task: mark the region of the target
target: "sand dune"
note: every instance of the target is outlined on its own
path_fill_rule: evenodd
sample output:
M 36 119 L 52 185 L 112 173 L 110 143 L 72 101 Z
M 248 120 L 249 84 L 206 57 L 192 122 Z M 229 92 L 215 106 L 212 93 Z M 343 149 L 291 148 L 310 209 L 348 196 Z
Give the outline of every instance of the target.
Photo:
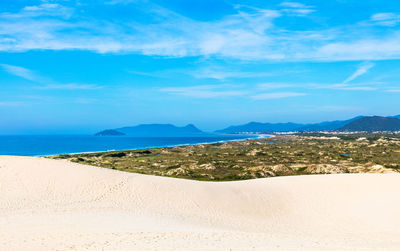
M 203 182 L 127 173 L 61 161 L 40 158 L 0 156 L 0 250 L 83 250 L 261 250 L 270 249 L 289 250 L 298 249 L 333 250 L 400 249 L 400 174 L 353 174 L 282 177 L 234 182 Z

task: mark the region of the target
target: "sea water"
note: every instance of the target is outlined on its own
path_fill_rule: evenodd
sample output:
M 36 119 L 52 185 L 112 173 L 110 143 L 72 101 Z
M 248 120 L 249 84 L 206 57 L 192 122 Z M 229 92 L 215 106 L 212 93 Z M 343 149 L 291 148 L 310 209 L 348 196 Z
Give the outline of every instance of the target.
M 24 136 L 0 136 L 0 155 L 36 156 L 41 156 L 61 154 L 72 153 L 97 152 L 119 150 L 140 149 L 162 147 L 167 147 L 185 145 L 190 145 L 204 143 L 223 142 L 258 138 L 258 136 L 252 135 L 220 135 L 205 137 L 139 137 L 117 136 L 108 136 L 70 135 L 50 135 L 42 136 L 28 135 Z

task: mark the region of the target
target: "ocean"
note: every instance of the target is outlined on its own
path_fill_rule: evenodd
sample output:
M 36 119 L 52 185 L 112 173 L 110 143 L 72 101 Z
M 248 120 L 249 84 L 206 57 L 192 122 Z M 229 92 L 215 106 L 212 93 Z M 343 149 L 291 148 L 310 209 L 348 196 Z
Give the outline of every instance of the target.
M 208 137 L 139 137 L 117 136 L 97 137 L 99 136 L 65 135 L 50 135 L 42 136 L 30 135 L 24 136 L 0 136 L 0 155 L 35 156 L 41 156 L 74 153 L 95 152 L 121 150 L 140 149 L 162 147 L 168 147 L 182 145 L 190 145 L 204 143 L 223 142 L 257 138 L 257 136 L 251 135 L 219 135 Z

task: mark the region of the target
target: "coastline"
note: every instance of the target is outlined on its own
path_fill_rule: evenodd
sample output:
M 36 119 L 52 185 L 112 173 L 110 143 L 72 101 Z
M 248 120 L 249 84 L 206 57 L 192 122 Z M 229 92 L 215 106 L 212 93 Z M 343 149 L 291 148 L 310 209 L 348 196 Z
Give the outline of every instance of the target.
M 54 154 L 42 155 L 34 155 L 31 157 L 47 157 L 66 154 L 71 155 L 85 154 L 98 153 L 104 153 L 120 151 L 142 150 L 153 149 L 166 148 L 179 147 L 190 146 L 203 145 L 219 143 L 237 142 L 250 140 L 254 140 L 273 137 L 275 135 L 267 134 L 251 134 L 255 136 L 255 137 L 225 140 L 221 140 L 208 142 L 192 143 L 177 144 L 171 145 L 164 145 L 152 146 L 135 148 L 119 149 L 114 149 L 102 151 L 89 151 L 85 152 L 63 153 Z M 235 134 L 238 135 L 252 135 L 250 134 Z M 228 135 L 233 135 L 231 134 L 225 134 Z M 9 155 L 12 156 L 14 155 Z
M 47 158 L 68 160 L 72 162 L 122 171 L 135 173 L 209 181 L 223 181 L 253 179 L 270 177 L 316 174 L 358 173 L 391 173 L 400 171 L 399 166 L 400 156 L 397 152 L 399 140 L 386 140 L 371 138 L 372 141 L 361 141 L 356 138 L 348 139 L 345 135 L 333 138 L 308 136 L 284 136 L 274 135 L 272 139 L 269 135 L 260 135 L 249 140 L 244 139 L 227 142 L 200 144 L 193 144 L 177 147 L 167 147 L 92 153 L 55 155 Z M 380 154 L 385 151 L 385 155 Z
M 222 135 L 222 134 L 187 137 L 158 137 L 156 134 L 150 137 L 134 137 L 130 136 L 120 137 L 104 137 L 89 135 L 4 135 L 0 136 L 0 155 L 17 156 L 22 156 L 43 157 L 64 154 L 77 154 L 102 152 L 123 151 L 144 149 L 165 147 L 188 146 L 196 144 L 211 144 L 221 142 L 226 142 L 256 139 L 262 137 L 255 135 Z

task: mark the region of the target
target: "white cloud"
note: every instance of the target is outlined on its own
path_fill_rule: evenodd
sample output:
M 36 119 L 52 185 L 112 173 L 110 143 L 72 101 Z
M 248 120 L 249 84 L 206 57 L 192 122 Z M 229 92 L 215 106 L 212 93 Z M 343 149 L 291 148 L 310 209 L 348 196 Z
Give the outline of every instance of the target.
M 9 101 L 0 101 L 0 106 L 21 106 L 25 104 L 26 103 L 21 102 Z
M 231 70 L 224 67 L 211 67 L 209 68 L 201 68 L 194 71 L 189 72 L 193 77 L 201 79 L 208 78 L 220 80 L 223 80 L 233 78 L 251 78 L 264 77 L 274 75 L 277 73 L 265 72 L 249 72 L 238 70 Z
M 159 73 L 161 72 L 146 72 L 131 70 L 126 71 L 134 75 L 148 76 L 151 77 L 160 77 L 160 75 L 163 75 Z
M 230 97 L 238 97 L 249 98 L 255 100 L 263 100 L 296 97 L 309 95 L 306 90 L 305 92 L 290 91 L 294 89 L 309 90 L 322 89 L 348 91 L 374 91 L 379 89 L 371 86 L 361 85 L 335 84 L 304 84 L 296 83 L 298 84 L 278 83 L 262 83 L 254 86 L 236 85 L 223 84 L 215 85 L 205 85 L 181 87 L 173 87 L 159 88 L 158 91 L 164 92 L 173 95 L 177 95 L 196 98 L 207 98 Z M 289 89 L 289 91 L 279 92 L 262 92 L 268 90 L 274 90 L 277 89 Z
M 251 96 L 252 99 L 259 100 L 276 99 L 292 97 L 304 96 L 308 94 L 304 93 L 294 92 L 279 92 L 277 93 L 263 93 Z
M 377 88 L 364 86 L 358 86 L 354 87 L 348 86 L 350 87 L 341 87 L 336 89 L 343 90 L 347 90 L 362 91 L 372 91 L 377 90 Z
M 372 60 L 400 59 L 400 33 L 394 33 L 386 37 L 384 36 L 378 39 L 372 39 L 368 38 L 345 42 L 330 42 L 320 47 L 314 52 L 310 52 L 309 56 L 305 54 L 300 55 L 300 58 L 307 58 L 316 60 L 327 61 Z
M 394 89 L 389 89 L 385 91 L 387 92 L 396 93 L 400 93 L 400 89 L 398 89 L 392 88 Z
M 313 6 L 308 6 L 301 3 L 295 2 L 284 2 L 279 5 L 283 7 L 288 7 L 284 9 L 281 10 L 283 11 L 293 15 L 300 16 L 305 16 L 313 12 L 315 12 L 315 10 Z
M 50 84 L 40 87 L 42 89 L 56 89 L 73 90 L 88 90 L 99 89 L 102 87 L 95 85 L 85 84 L 81 84 L 72 83 L 68 84 Z
M 0 65 L 4 70 L 10 74 L 23 78 L 28 80 L 35 81 L 41 78 L 34 73 L 34 72 L 29 69 L 23 67 L 5 64 L 0 64 Z
M 48 78 L 41 76 L 37 74 L 33 71 L 27 68 L 22 67 L 13 65 L 4 64 L 0 64 L 1 67 L 8 73 L 22 78 L 28 80 L 41 84 L 38 88 L 43 89 L 56 89 L 73 90 L 77 90 L 79 89 L 84 90 L 97 89 L 101 88 L 100 86 L 87 84 L 82 84 L 72 83 L 66 84 L 54 83 L 54 81 Z
M 70 20 L 61 19 L 54 16 L 46 19 L 38 19 L 25 14 L 21 15 L 24 10 L 12 17 L 8 14 L 0 19 L 0 51 L 22 51 L 39 49 L 56 50 L 66 50 L 75 49 L 95 51 L 101 53 L 126 52 L 154 55 L 178 57 L 191 56 L 214 56 L 249 59 L 263 58 L 276 60 L 285 57 L 280 52 L 268 49 L 272 41 L 266 31 L 274 28 L 273 20 L 281 15 L 279 11 L 264 9 L 238 9 L 237 14 L 227 16 L 221 20 L 207 22 L 193 20 L 156 5 L 148 3 L 149 7 L 144 14 L 154 18 L 155 22 L 149 24 L 135 21 L 120 23 L 116 23 L 87 17 Z
M 224 97 L 241 96 L 246 94 L 247 93 L 243 91 L 233 90 L 226 90 L 227 85 L 204 85 L 202 86 L 177 87 L 163 88 L 161 88 L 160 91 L 165 92 L 172 94 L 185 96 L 189 97 L 200 98 L 211 98 Z
M 316 106 L 318 107 L 314 107 L 313 110 L 329 112 L 347 111 L 356 111 L 363 110 L 357 107 L 345 106 Z
M 336 90 L 355 91 L 373 91 L 378 89 L 379 88 L 363 85 L 351 85 L 342 83 L 340 84 L 317 84 L 314 83 L 310 84 L 306 84 L 302 85 L 306 88 L 313 89 L 323 89 Z
M 371 21 L 379 25 L 386 26 L 393 26 L 397 25 L 400 21 L 400 15 L 393 13 L 378 13 L 371 16 Z
M 282 83 L 260 83 L 262 84 L 258 84 L 258 88 L 261 89 L 277 89 L 284 88 L 295 87 L 295 85 L 294 84 Z
M 353 74 L 343 81 L 343 84 L 346 84 L 354 80 L 360 76 L 366 74 L 371 68 L 375 66 L 375 64 L 368 62 L 360 65 L 359 67 Z
M 282 2 L 280 5 L 284 7 L 299 8 L 309 8 L 309 7 L 301 3 L 295 2 Z
M 100 53 L 136 53 L 140 54 L 173 57 L 195 56 L 229 58 L 244 60 L 291 61 L 327 61 L 400 59 L 400 32 L 390 31 L 374 36 L 372 32 L 366 31 L 359 36 L 353 33 L 361 29 L 359 23 L 342 27 L 334 27 L 324 30 L 298 30 L 279 27 L 275 20 L 290 15 L 302 16 L 315 11 L 315 7 L 296 2 L 283 2 L 278 10 L 256 8 L 245 6 L 236 6 L 236 13 L 214 21 L 198 21 L 184 16 L 146 1 L 135 1 L 134 5 L 141 5 L 141 9 L 151 22 L 142 23 L 135 19 L 117 22 L 95 18 L 61 5 L 46 3 L 35 6 L 28 6 L 15 13 L 0 13 L 0 50 L 9 52 L 33 50 L 88 50 Z M 391 13 L 377 13 L 370 18 L 374 21 L 389 24 L 396 18 Z M 215 74 L 215 78 L 224 79 L 223 74 Z M 120 0 L 117 2 L 125 2 L 130 0 Z
M 100 101 L 95 99 L 82 98 L 78 98 L 73 102 L 80 104 L 90 104 L 97 103 Z
M 133 3 L 139 1 L 137 0 L 109 0 L 111 1 L 107 1 L 104 3 L 110 5 L 123 4 L 128 4 Z
M 68 7 L 53 3 L 42 3 L 44 4 L 33 6 L 27 6 L 23 8 L 20 12 L 16 13 L 4 13 L 0 14 L 0 17 L 5 18 L 29 18 L 41 16 L 48 16 L 68 18 L 73 14 L 73 9 Z

